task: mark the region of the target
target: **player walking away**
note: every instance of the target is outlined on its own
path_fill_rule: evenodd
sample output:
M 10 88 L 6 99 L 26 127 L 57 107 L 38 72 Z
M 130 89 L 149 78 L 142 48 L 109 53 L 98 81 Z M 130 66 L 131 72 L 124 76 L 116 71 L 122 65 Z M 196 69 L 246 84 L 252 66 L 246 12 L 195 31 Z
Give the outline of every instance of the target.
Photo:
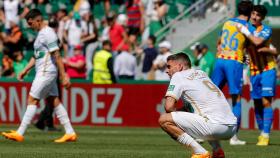
M 193 153 L 192 158 L 210 158 L 210 153 L 203 148 L 200 144 L 195 141 L 196 138 L 207 140 L 213 148 L 213 158 L 224 158 L 224 153 L 218 140 L 229 139 L 235 134 L 237 126 L 237 119 L 232 112 L 230 106 L 225 97 L 218 87 L 214 85 L 205 72 L 199 70 L 191 69 L 191 63 L 189 58 L 185 53 L 180 53 L 169 56 L 167 59 L 167 67 L 166 72 L 171 78 L 171 80 L 166 95 L 166 100 L 165 107 L 166 113 L 160 116 L 159 123 L 164 131 L 180 143 L 192 149 Z M 175 104 L 181 98 L 184 102 L 184 100 L 190 103 L 194 111 L 193 113 L 180 111 L 176 111 Z
M 22 72 L 18 75 L 18 79 L 22 80 L 24 76 L 28 73 L 31 68 L 35 65 L 36 71 L 36 75 L 33 81 L 29 95 L 28 101 L 28 105 L 25 113 L 20 125 L 17 131 L 3 132 L 2 135 L 8 139 L 20 142 L 24 140 L 23 136 L 27 128 L 35 114 L 38 105 L 40 100 L 46 98 L 49 104 L 53 104 L 55 113 L 57 116 L 61 124 L 65 127 L 66 134 L 62 137 L 54 141 L 58 143 L 62 143 L 68 141 L 73 141 L 77 140 L 77 136 L 72 127 L 67 113 L 58 96 L 58 89 L 56 81 L 57 77 L 57 72 L 58 70 L 62 83 L 67 89 L 70 85 L 69 77 L 66 75 L 60 55 L 59 51 L 58 42 L 57 44 L 58 39 L 53 29 L 43 23 L 42 15 L 40 11 L 36 9 L 32 9 L 25 17 L 29 26 L 36 31 L 38 31 L 37 37 L 34 43 L 34 57 L 31 58 L 28 64 Z
M 247 49 L 250 56 L 250 78 L 252 89 L 251 96 L 254 100 L 256 121 L 257 121 L 258 127 L 261 132 L 260 136 L 258 137 L 258 141 L 257 145 L 262 146 L 267 146 L 269 143 L 269 136 L 271 127 L 273 120 L 273 110 L 271 106 L 272 102 L 272 99 L 275 94 L 276 80 L 276 57 L 278 54 L 276 49 L 272 46 L 271 41 L 272 30 L 269 26 L 262 24 L 263 19 L 264 20 L 267 13 L 267 9 L 262 5 L 256 5 L 253 9 L 250 20 L 252 25 L 249 26 L 249 31 L 246 27 L 240 26 L 240 31 L 245 34 L 250 41 L 251 42 Z
M 225 22 L 223 27 L 220 39 L 218 41 L 218 45 L 217 60 L 216 60 L 212 76 L 213 83 L 217 85 L 221 90 L 227 81 L 229 90 L 232 100 L 233 113 L 237 118 L 237 133 L 240 126 L 241 118 L 241 99 L 242 85 L 243 65 L 244 49 L 246 45 L 246 37 L 242 33 L 238 32 L 236 25 L 239 24 L 246 26 L 248 25 L 248 22 L 253 6 L 251 1 L 241 1 L 238 5 L 238 10 L 239 16 L 235 18 L 230 19 Z M 243 145 L 247 143 L 238 139 L 236 133 L 230 140 L 230 145 Z

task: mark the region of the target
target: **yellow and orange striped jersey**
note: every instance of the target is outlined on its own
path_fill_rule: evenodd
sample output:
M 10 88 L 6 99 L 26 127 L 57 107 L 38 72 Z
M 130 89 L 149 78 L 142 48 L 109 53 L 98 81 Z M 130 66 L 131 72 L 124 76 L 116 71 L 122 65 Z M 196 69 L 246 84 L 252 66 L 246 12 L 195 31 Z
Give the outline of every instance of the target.
M 243 63 L 244 51 L 245 46 L 246 48 L 246 38 L 243 34 L 238 31 L 236 26 L 237 24 L 241 24 L 247 27 L 248 26 L 248 22 L 244 20 L 236 18 L 231 18 L 224 23 L 223 28 L 221 34 L 221 50 L 217 52 L 217 58 L 219 58 L 231 60 L 235 60 L 241 63 Z
M 250 70 L 251 76 L 253 76 L 258 74 L 264 71 L 267 71 L 276 68 L 276 60 L 275 56 L 270 54 L 258 53 L 257 50 L 258 48 L 265 47 L 270 47 L 271 41 L 271 37 L 272 31 L 270 27 L 266 25 L 263 25 L 256 27 L 252 25 L 249 25 L 249 30 L 254 36 L 259 37 L 264 39 L 265 41 L 261 46 L 257 47 L 255 45 L 251 44 L 249 45 L 247 50 L 250 55 Z

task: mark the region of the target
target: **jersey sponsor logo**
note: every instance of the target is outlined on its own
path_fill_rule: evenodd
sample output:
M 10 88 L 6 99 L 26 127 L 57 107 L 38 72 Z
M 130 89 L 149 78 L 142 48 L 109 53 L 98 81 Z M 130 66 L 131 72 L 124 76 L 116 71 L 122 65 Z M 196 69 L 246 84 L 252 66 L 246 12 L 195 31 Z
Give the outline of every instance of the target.
M 169 91 L 173 91 L 175 87 L 175 85 L 169 85 L 168 90 Z

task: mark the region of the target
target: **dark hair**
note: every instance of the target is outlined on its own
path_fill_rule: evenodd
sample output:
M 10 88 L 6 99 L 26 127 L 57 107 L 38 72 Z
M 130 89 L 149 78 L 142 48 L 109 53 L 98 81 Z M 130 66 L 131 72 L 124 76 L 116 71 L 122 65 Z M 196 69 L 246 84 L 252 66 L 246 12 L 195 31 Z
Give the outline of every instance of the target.
M 250 17 L 253 7 L 253 3 L 252 2 L 247 0 L 244 0 L 239 3 L 237 9 L 238 7 L 238 11 L 239 15 L 244 15 Z
M 259 15 L 260 13 L 262 17 L 265 17 L 266 16 L 268 12 L 265 6 L 263 5 L 256 5 L 253 7 L 253 11 L 255 11 L 259 13 Z
M 106 45 L 110 45 L 111 47 L 111 41 L 107 40 L 106 40 L 102 42 L 102 46 L 104 47 Z
M 191 68 L 191 62 L 189 57 L 186 53 L 182 52 L 168 56 L 167 61 L 172 60 L 176 61 L 180 61 L 184 62 L 187 67 L 188 65 L 188 68 Z
M 115 12 L 114 11 L 110 11 L 106 16 L 106 20 L 109 21 L 113 21 L 116 17 L 117 16 Z
M 127 2 L 126 7 L 129 8 L 133 5 L 134 1 L 135 0 L 127 0 Z
M 25 17 L 25 18 L 28 22 L 29 19 L 33 19 L 37 17 L 38 16 L 42 16 L 42 12 L 41 14 L 40 10 L 36 9 L 33 9 L 29 11 Z
M 61 9 L 56 12 L 61 12 L 65 14 L 66 16 L 68 13 L 66 9 Z
M 198 52 L 202 52 L 203 49 L 208 49 L 208 46 L 207 45 L 202 43 L 203 44 L 198 44 L 195 48 Z
M 58 28 L 59 24 L 55 16 L 54 16 L 50 17 L 50 18 L 48 22 L 50 27 L 53 28 Z
M 166 2 L 163 0 L 158 0 L 155 2 L 153 3 L 157 3 L 160 7 L 161 6 Z
M 147 38 L 152 41 L 153 44 L 157 43 L 156 42 L 156 37 L 153 35 L 151 35 Z

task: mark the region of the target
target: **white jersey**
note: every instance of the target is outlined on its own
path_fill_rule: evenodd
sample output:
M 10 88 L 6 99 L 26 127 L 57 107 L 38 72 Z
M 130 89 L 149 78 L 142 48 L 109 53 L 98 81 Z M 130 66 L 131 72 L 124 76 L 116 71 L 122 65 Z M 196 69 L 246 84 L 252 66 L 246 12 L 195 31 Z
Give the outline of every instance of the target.
M 54 57 L 51 55 L 51 51 L 52 52 L 59 49 L 58 42 L 58 38 L 56 34 L 53 29 L 48 26 L 47 26 L 42 29 L 39 32 L 34 43 L 34 56 L 36 60 L 35 67 L 36 71 L 36 75 L 47 74 L 45 73 L 52 74 L 56 74 L 57 72 L 57 68 Z
M 81 23 L 80 25 L 82 26 L 78 26 L 75 21 L 74 19 L 71 19 L 69 20 L 65 23 L 64 30 L 67 30 L 68 32 L 68 38 L 67 36 L 68 41 L 68 45 L 73 46 L 75 46 L 81 44 L 81 38 L 82 34 L 86 33 L 88 28 L 87 27 L 87 23 L 86 25 L 85 21 L 81 20 L 80 23 Z
M 189 102 L 192 106 L 194 110 L 194 113 L 198 114 L 213 123 L 228 125 L 232 125 L 236 124 L 237 120 L 231 110 L 230 106 L 227 101 L 223 93 L 219 89 L 218 87 L 214 85 L 212 81 L 209 78 L 206 73 L 200 70 L 189 69 L 187 70 L 175 73 L 172 77 L 167 91 L 166 96 L 171 96 L 177 100 L 181 98 Z
M 9 1 L 11 0 L 5 0 L 4 3 L 5 17 L 6 25 L 5 23 L 6 28 L 10 28 L 10 21 L 14 21 L 15 17 L 16 19 L 20 18 L 18 16 L 19 0 Z

